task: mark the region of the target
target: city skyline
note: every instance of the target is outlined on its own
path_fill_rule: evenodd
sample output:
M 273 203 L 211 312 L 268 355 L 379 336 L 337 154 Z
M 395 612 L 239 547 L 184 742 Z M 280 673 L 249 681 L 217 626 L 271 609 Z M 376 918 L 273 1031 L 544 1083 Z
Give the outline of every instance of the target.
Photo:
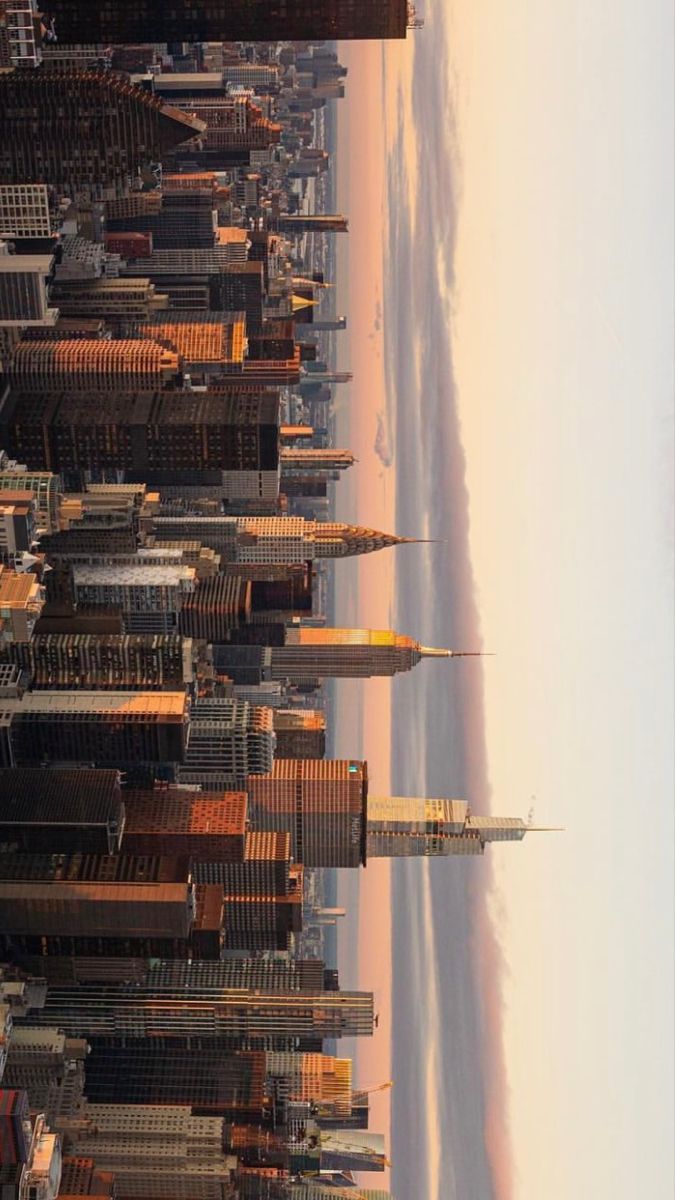
M 269 7 L 54 0 L 40 17 L 35 0 L 0 1 L 0 221 L 0 1180 L 9 1200 L 95 1194 L 127 1200 L 456 1199 L 561 1200 L 586 1189 L 609 1200 L 671 1185 L 672 986 L 673 778 L 673 278 L 673 16 L 661 0 L 558 9 L 427 0 L 423 21 L 405 1 L 314 0 Z

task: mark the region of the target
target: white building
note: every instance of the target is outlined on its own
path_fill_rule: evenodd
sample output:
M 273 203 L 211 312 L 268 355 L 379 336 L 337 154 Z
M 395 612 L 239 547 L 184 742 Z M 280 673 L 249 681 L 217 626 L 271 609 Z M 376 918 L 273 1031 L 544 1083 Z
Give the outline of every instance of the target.
M 42 61 L 42 35 L 37 10 L 36 0 L 0 0 L 0 67 L 37 68 Z
M 16 184 L 0 185 L 0 238 L 46 238 L 52 234 L 52 222 L 49 207 L 48 187 L 44 184 L 27 184 Z

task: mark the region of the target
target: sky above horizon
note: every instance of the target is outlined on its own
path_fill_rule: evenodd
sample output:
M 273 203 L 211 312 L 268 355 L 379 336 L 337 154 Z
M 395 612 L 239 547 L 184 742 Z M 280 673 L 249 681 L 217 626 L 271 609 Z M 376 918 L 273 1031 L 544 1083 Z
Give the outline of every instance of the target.
M 392 1190 L 399 1200 L 472 1197 L 525 1200 L 668 1198 L 673 1194 L 673 488 L 673 13 L 665 2 L 539 4 L 426 0 L 424 29 L 400 44 L 340 46 L 349 75 L 339 111 L 338 204 L 350 217 L 350 233 L 340 246 L 338 300 L 350 319 L 338 362 L 354 370 L 354 384 L 339 393 L 339 434 L 360 461 L 339 487 L 340 515 L 406 534 L 444 538 L 442 544 L 404 547 L 337 568 L 338 622 L 393 626 L 420 639 L 494 651 L 480 663 L 423 663 L 409 678 L 342 686 L 337 752 L 368 758 L 372 792 L 465 796 L 475 808 L 567 827 L 564 835 L 529 835 L 522 845 L 495 847 L 484 863 L 376 864 L 340 884 L 359 934 L 359 955 L 342 954 L 343 986 L 374 987 L 381 1018 L 377 1037 L 357 1050 L 361 1083 L 391 1078 Z M 374 1129 L 389 1122 L 386 1096 L 374 1099 Z

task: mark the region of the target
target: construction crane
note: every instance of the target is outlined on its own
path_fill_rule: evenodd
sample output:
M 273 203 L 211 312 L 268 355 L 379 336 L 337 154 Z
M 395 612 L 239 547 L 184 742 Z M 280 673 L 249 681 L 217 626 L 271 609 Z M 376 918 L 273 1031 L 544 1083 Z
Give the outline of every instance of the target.
M 353 1107 L 364 1101 L 371 1095 L 376 1094 L 393 1088 L 393 1081 L 387 1081 L 364 1089 L 357 1089 L 334 1095 L 329 1098 L 323 1099 L 315 1105 L 316 1111 L 330 1109 L 334 1108 L 339 1104 L 347 1102 Z

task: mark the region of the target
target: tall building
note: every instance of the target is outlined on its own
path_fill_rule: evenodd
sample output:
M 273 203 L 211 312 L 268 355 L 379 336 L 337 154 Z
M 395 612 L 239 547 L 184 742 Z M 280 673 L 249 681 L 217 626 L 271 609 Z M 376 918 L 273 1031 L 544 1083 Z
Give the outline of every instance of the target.
M 61 1185 L 59 1193 L 60 1200 L 69 1200 L 76 1196 L 95 1196 L 104 1197 L 108 1200 L 114 1200 L 114 1176 L 110 1173 L 98 1169 L 93 1159 L 80 1156 L 73 1156 L 67 1155 L 63 1157 L 62 1168 Z
M 217 215 L 214 208 L 213 190 L 211 186 L 198 189 L 182 189 L 170 190 L 163 184 L 160 208 L 158 212 L 109 218 L 107 222 L 109 238 L 114 239 L 115 235 L 143 234 L 149 237 L 149 253 L 154 250 L 190 248 L 213 248 L 216 237 L 215 221 Z M 122 244 L 119 252 L 126 258 L 140 257 L 134 251 L 133 244 Z M 147 249 L 140 256 L 147 257 Z M 126 254 L 124 249 L 133 251 Z
M 80 687 L 90 690 L 116 690 L 120 688 L 147 691 L 176 691 L 193 682 L 195 673 L 195 650 L 191 639 L 175 634 L 66 634 L 47 633 L 34 635 L 29 643 L 0 645 L 0 662 L 13 662 L 29 674 L 32 689 L 71 690 Z
M 350 1181 L 344 1186 L 322 1181 L 321 1177 L 309 1178 L 302 1180 L 285 1180 L 267 1176 L 264 1171 L 259 1174 L 255 1172 L 243 1175 L 240 1182 L 240 1200 L 351 1200 L 392 1200 L 396 1200 L 387 1190 L 364 1188 L 359 1186 L 357 1192 Z
M 300 0 L 290 0 L 283 6 L 272 7 L 268 0 L 203 0 L 198 7 L 181 2 L 170 8 L 156 0 L 118 0 L 93 7 L 85 0 L 49 0 L 41 6 L 54 21 L 54 28 L 61 43 L 97 42 L 112 43 L 203 41 L 310 41 L 350 38 L 405 38 L 408 22 L 407 0 L 313 0 L 309 5 Z
M 10 567 L 0 563 L 0 643 L 27 642 L 31 639 L 36 624 L 40 617 L 45 601 L 45 592 L 37 576 L 29 572 L 18 573 Z
M 43 763 L 78 762 L 118 767 L 124 764 L 181 762 L 184 757 L 187 738 L 188 704 L 185 692 L 132 692 L 119 690 L 113 693 L 78 691 L 42 691 L 25 694 L 20 700 L 2 700 L 0 707 L 0 753 L 3 765 L 31 766 Z
M 243 314 L 183 311 L 154 315 L 148 324 L 140 324 L 139 331 L 142 336 L 156 340 L 176 351 L 192 377 L 197 372 L 205 375 L 226 373 L 231 371 L 238 376 L 243 369 L 246 340 L 245 335 L 245 322 Z
M 276 757 L 280 759 L 285 758 L 319 759 L 325 757 L 326 747 L 326 718 L 323 712 L 305 709 L 288 709 L 280 708 L 274 710 L 274 726 L 276 737 Z
M 209 303 L 212 310 L 246 313 L 246 329 L 249 336 L 261 330 L 263 323 L 263 312 L 266 289 L 264 268 L 262 262 L 252 261 L 236 261 L 231 244 L 226 249 L 231 260 L 225 269 L 209 276 Z M 238 244 L 234 243 L 235 251 Z
M 157 73 L 154 78 L 154 86 L 158 94 L 170 99 L 182 99 L 193 96 L 198 97 L 218 97 L 222 99 L 224 94 L 224 79 L 222 65 L 218 70 L 214 69 L 182 72 L 174 71 Z
M 167 248 L 153 248 L 152 253 L 138 262 L 129 260 L 122 269 L 123 278 L 149 276 L 164 292 L 166 279 L 185 277 L 211 277 L 227 271 L 232 265 L 233 254 L 237 257 L 239 243 L 229 244 L 219 244 L 208 247 L 187 247 L 183 245 Z M 238 311 L 236 305 L 230 307 L 228 311 Z M 225 308 L 214 303 L 213 309 Z
M 141 168 L 161 161 L 164 154 L 178 143 L 203 131 L 203 123 L 153 97 L 150 93 L 132 86 L 119 75 L 97 71 L 55 69 L 47 71 L 13 71 L 0 76 L 0 184 L 41 183 L 47 181 L 60 193 L 100 197 L 107 188 L 121 195 Z
M 76 1114 L 82 1103 L 84 1092 L 84 1063 L 89 1047 L 84 1039 L 68 1039 L 59 1029 L 27 1026 L 13 1029 L 9 1050 L 7 1066 L 3 1080 L 6 1085 L 26 1089 L 31 1113 L 36 1114 L 43 1113 L 51 1126 L 57 1125 L 63 1120 Z
M 0 0 L 0 68 L 34 69 L 39 66 L 42 60 L 42 38 L 41 25 L 36 0 Z
M 137 566 L 75 565 L 72 569 L 72 582 L 73 598 L 78 609 L 88 610 L 114 608 L 121 611 L 125 632 L 170 633 L 177 631 L 183 599 L 195 590 L 196 582 L 196 569 L 180 562 L 178 565 L 141 565 Z
M 365 828 L 368 787 L 366 763 L 342 760 L 286 760 L 276 759 L 270 774 L 248 780 L 250 821 L 253 829 L 288 833 L 291 838 L 291 853 L 294 861 L 303 863 L 305 867 L 356 867 L 366 860 Z
M 161 1100 L 154 1103 L 131 1103 L 129 1093 L 137 1090 L 133 1082 L 121 1103 L 86 1103 L 82 1108 L 79 1121 L 71 1126 L 72 1151 L 80 1157 L 93 1156 L 100 1168 L 114 1173 L 118 1200 L 138 1200 L 142 1197 L 170 1197 L 174 1200 L 224 1200 L 237 1160 L 223 1152 L 223 1117 L 194 1115 L 191 1102 L 171 1104 Z M 238 1061 L 230 1056 L 228 1077 L 222 1083 L 223 1105 L 228 1101 L 236 1112 L 235 1098 L 239 1093 L 253 1108 L 260 1093 L 259 1109 L 263 1104 L 259 1064 L 254 1060 L 247 1074 L 249 1058 Z M 143 1064 L 135 1060 L 120 1064 L 126 1075 L 126 1082 L 136 1081 Z M 94 1062 L 88 1063 L 88 1072 L 98 1093 L 100 1072 L 95 1051 Z M 205 1080 L 192 1071 L 195 1097 L 206 1092 Z M 194 1065 L 208 1070 L 209 1064 L 200 1062 Z M 213 1075 L 218 1064 L 214 1063 L 209 1074 Z M 196 1107 L 202 1111 L 205 1105 L 197 1103 Z M 190 1063 L 182 1059 L 184 1068 Z
M 308 214 L 299 214 L 283 213 L 276 220 L 276 224 L 280 232 L 292 235 L 299 235 L 307 233 L 342 232 L 348 232 L 348 218 L 338 214 L 333 215 L 324 213 Z
M 15 464 L 0 471 L 0 500 L 4 491 L 29 490 L 33 493 L 38 530 L 48 534 L 56 531 L 59 527 L 60 479 L 51 472 L 30 472 Z
M 334 332 L 343 330 L 347 328 L 347 320 L 346 316 L 339 316 L 332 318 L 319 319 L 313 318 L 307 332 Z
M 57 281 L 52 287 L 51 298 L 63 317 L 101 318 L 111 322 L 131 322 L 148 320 L 155 311 L 168 308 L 168 298 L 147 278 L 139 277 L 135 278 L 117 277 L 79 280 Z
M 410 670 L 425 657 L 448 658 L 455 656 L 452 651 L 428 648 L 411 638 L 388 630 L 342 629 L 296 625 L 283 629 L 284 645 L 247 647 L 249 660 L 245 667 L 246 677 L 242 682 L 249 682 L 257 653 L 261 680 L 286 680 L 294 682 L 332 677 L 355 677 L 390 676 Z M 237 658 L 238 646 L 214 646 L 214 664 L 236 682 L 240 681 Z
M 125 819 L 125 809 L 122 799 L 119 773 L 114 770 L 71 770 L 18 768 L 0 770 L 0 843 L 7 847 L 13 846 L 23 853 L 55 853 L 78 851 L 86 853 L 111 854 L 119 850 Z
M 34 549 L 37 543 L 37 528 L 35 519 L 33 495 L 31 491 L 5 491 L 0 498 L 0 557 L 9 562 L 15 562 Z
M 362 554 L 416 540 L 382 533 L 365 527 L 349 525 L 341 522 L 323 522 L 293 517 L 157 517 L 152 518 L 152 529 L 158 544 L 183 537 L 197 538 L 221 552 L 224 561 L 241 564 L 300 564 L 319 558 L 338 558 Z
M 274 754 L 275 740 L 271 709 L 225 698 L 204 698 L 195 700 L 191 708 L 189 738 L 182 766 L 179 769 L 179 780 L 186 784 L 202 784 L 211 788 L 226 788 L 246 779 L 250 775 L 265 774 L 271 770 Z
M 82 1153 L 86 1148 L 85 1136 L 89 1144 L 89 1153 L 97 1152 L 97 1161 L 109 1161 L 104 1144 L 94 1145 L 93 1139 L 98 1129 L 87 1124 L 92 1107 L 114 1106 L 119 1114 L 126 1113 L 130 1120 L 126 1128 L 133 1130 L 133 1117 L 141 1106 L 159 1106 L 154 1119 L 156 1131 L 163 1128 L 163 1117 L 170 1115 L 172 1106 L 184 1105 L 201 1119 L 218 1115 L 221 1119 L 219 1148 L 222 1153 L 224 1142 L 221 1118 L 261 1120 L 265 1095 L 265 1050 L 239 1051 L 214 1046 L 204 1050 L 195 1045 L 189 1049 L 166 1042 L 162 1045 L 128 1039 L 125 1046 L 110 1044 L 110 1039 L 95 1039 L 87 1064 L 87 1094 L 89 1103 L 82 1114 L 85 1124 L 79 1136 L 74 1128 L 75 1143 Z M 167 1187 L 167 1192 L 143 1191 L 140 1195 L 177 1197 L 177 1193 Z M 172 1158 L 166 1136 L 163 1149 L 169 1162 Z M 184 1200 L 194 1200 L 195 1195 L 203 1197 L 200 1191 L 188 1193 Z M 123 1150 L 124 1139 L 115 1137 L 113 1142 Z M 222 1200 L 222 1194 L 218 1192 L 215 1200 Z M 139 1156 L 137 1169 L 142 1165 Z
M 139 955 L 160 953 L 164 943 L 187 942 L 194 918 L 194 889 L 187 859 L 89 855 L 40 855 L 16 853 L 0 854 L 0 910 L 4 944 L 29 953 L 114 954 L 120 942 L 133 944 L 140 939 Z
M 245 856 L 247 840 L 253 835 L 247 834 L 247 797 L 245 792 L 198 792 L 173 787 L 149 791 L 127 790 L 124 795 L 126 818 L 123 843 L 124 854 L 159 854 L 171 856 L 189 853 L 196 861 L 240 866 Z M 209 883 L 218 881 L 201 875 L 198 882 Z
M 52 255 L 36 254 L 10 254 L 0 252 L 0 327 L 19 326 L 37 327 L 54 325 L 59 310 L 50 306 L 47 288 L 47 278 L 51 272 L 53 261 Z
M 248 829 L 244 835 L 243 853 L 238 861 L 230 861 L 228 856 L 220 852 L 217 856 L 200 851 L 194 866 L 194 876 L 197 884 L 219 884 L 224 895 L 240 894 L 251 897 L 281 894 L 289 891 L 291 866 L 290 851 L 290 834 L 284 833 L 253 832 Z
M 330 1055 L 305 1053 L 287 1053 L 269 1052 L 266 1056 L 266 1065 L 268 1080 L 273 1081 L 275 1098 L 293 1102 L 307 1101 L 332 1107 L 336 1116 L 348 1117 L 352 1107 L 352 1063 L 350 1059 L 340 1059 Z
M 214 97 L 194 95 L 172 101 L 180 108 L 196 116 L 205 123 L 206 129 L 199 139 L 199 151 L 191 146 L 185 149 L 185 155 L 191 162 L 204 163 L 211 165 L 232 165 L 238 160 L 245 164 L 249 162 L 249 151 L 257 149 L 266 149 L 280 141 L 282 127 L 264 115 L 260 107 L 247 96 L 224 96 Z
M 0 1087 L 0 1168 L 26 1163 L 28 1159 L 30 1142 L 30 1114 L 27 1094 L 25 1090 Z
M 115 392 L 157 391 L 168 385 L 177 383 L 180 377 L 180 362 L 178 354 L 150 338 L 127 340 L 83 339 L 22 341 L 16 346 L 10 362 L 9 374 L 14 387 L 29 392 L 89 392 L 97 390 Z
M 251 584 L 234 576 L 219 575 L 202 581 L 196 591 L 186 598 L 179 617 L 179 628 L 184 636 L 211 641 L 227 638 L 232 629 L 251 618 Z
M 123 229 L 117 232 L 105 232 L 105 246 L 108 253 L 115 255 L 119 255 L 121 259 L 134 259 L 147 257 L 152 253 L 153 245 L 152 233 L 125 231 Z
M 450 855 L 482 855 L 487 844 L 504 841 L 522 841 L 530 826 L 521 818 L 508 818 L 473 815 L 466 801 L 392 797 L 383 799 L 370 797 L 367 806 L 366 852 L 369 857 L 396 857 Z
M 295 866 L 291 872 L 296 885 L 293 889 L 276 894 L 272 892 L 256 896 L 225 894 L 223 898 L 223 943 L 227 950 L 245 950 L 251 953 L 270 951 L 287 951 L 292 947 L 291 937 L 302 931 L 302 868 Z
M 292 857 L 307 867 L 355 867 L 373 857 L 481 855 L 489 843 L 500 841 L 521 841 L 530 828 L 522 819 L 473 815 L 465 801 L 390 797 L 381 799 L 368 796 L 367 763 L 347 760 L 276 760 L 269 775 L 248 779 L 249 809 L 252 829 L 283 831 L 290 833 Z
M 284 446 L 281 450 L 281 460 L 282 472 L 293 471 L 332 471 L 343 470 L 352 466 L 356 460 L 351 451 L 332 448 L 300 447 Z
M 242 367 L 243 382 L 248 385 L 267 386 L 290 386 L 300 382 L 300 347 L 298 343 L 287 356 L 277 358 L 260 355 L 261 346 L 249 338 L 250 356 L 244 359 Z M 228 376 L 222 376 L 221 387 L 236 386 L 236 380 L 228 381 Z
M 186 392 L 125 394 L 95 391 L 81 396 L 66 392 L 43 396 L 19 392 L 10 393 L 0 411 L 0 435 L 5 446 L 27 461 L 32 471 L 77 471 L 84 477 L 101 470 L 122 471 L 153 486 L 199 482 L 198 472 L 215 472 L 201 481 L 219 484 L 222 471 L 276 471 L 278 464 L 279 392 L 230 393 L 226 396 Z
M 70 1037 L 106 1038 L 119 1045 L 120 1041 L 162 1037 L 166 1044 L 185 1039 L 218 1039 L 224 1048 L 241 1046 L 242 1042 L 307 1038 L 321 1039 L 372 1035 L 374 1027 L 373 993 L 332 990 L 267 990 L 214 985 L 205 987 L 192 982 L 193 967 L 211 967 L 215 979 L 226 963 L 181 963 L 172 964 L 184 982 L 176 986 L 160 986 L 154 982 L 158 970 L 152 969 L 145 981 L 131 985 L 102 985 L 86 984 L 50 988 L 44 1008 L 31 1015 L 30 1024 L 58 1026 Z
M 0 185 L 0 238 L 15 239 L 35 239 L 50 238 L 52 231 L 52 222 L 50 210 L 48 189 L 46 183 Z
M 251 511 L 259 515 L 269 510 L 271 514 L 277 511 L 280 482 L 278 469 L 263 470 L 233 470 L 220 472 L 220 482 L 207 484 L 153 484 L 159 489 L 161 498 L 160 515 L 175 515 L 220 512 L 223 507 L 235 512 L 243 505 L 250 501 Z M 168 473 L 161 473 L 165 479 Z

